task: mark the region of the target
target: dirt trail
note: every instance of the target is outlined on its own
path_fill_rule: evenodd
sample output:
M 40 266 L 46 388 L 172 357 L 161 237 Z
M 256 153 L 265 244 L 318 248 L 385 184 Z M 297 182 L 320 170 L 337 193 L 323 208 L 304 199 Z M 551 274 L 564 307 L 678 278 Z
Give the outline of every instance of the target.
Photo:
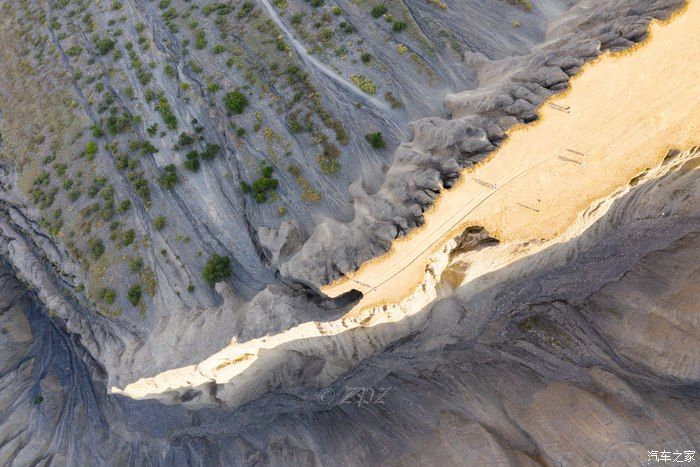
M 697 40 L 697 26 L 700 22 L 700 1 L 695 1 L 671 22 L 652 25 L 650 39 L 624 54 L 614 55 L 606 54 L 585 69 L 573 82 L 570 93 L 558 96 L 544 104 L 537 124 L 513 130 L 507 142 L 486 161 L 475 168 L 464 172 L 460 183 L 445 193 L 426 215 L 426 225 L 396 243 L 388 254 L 367 263 L 357 272 L 322 289 L 327 295 L 336 296 L 356 288 L 366 293 L 360 303 L 343 318 L 328 323 L 306 322 L 278 334 L 230 345 L 196 365 L 172 369 L 149 378 L 143 378 L 121 389 L 112 386 L 111 391 L 136 398 L 167 397 L 215 382 L 233 398 L 245 398 L 237 389 L 264 379 L 272 369 L 260 368 L 246 372 L 256 360 L 260 351 L 281 348 L 290 343 L 395 321 L 422 309 L 430 298 L 407 300 L 406 309 L 392 316 L 382 305 L 399 303 L 419 288 L 430 258 L 459 232 L 472 225 L 483 226 L 492 235 L 507 243 L 541 245 L 545 242 L 565 240 L 561 234 L 574 227 L 579 216 L 595 201 L 612 196 L 647 168 L 659 166 L 670 148 L 686 149 L 700 142 L 700 45 Z M 289 357 L 282 351 L 280 362 Z
M 328 296 L 335 297 L 356 288 L 365 295 L 357 310 L 398 301 L 412 292 L 419 284 L 429 257 L 454 235 L 470 225 L 482 226 L 502 241 L 509 242 L 551 240 L 570 226 L 577 214 L 592 202 L 611 193 L 647 168 L 657 165 L 671 146 L 685 148 L 700 141 L 700 44 L 697 40 L 697 26 L 700 22 L 700 2 L 692 2 L 686 11 L 670 23 L 653 25 L 648 39 L 634 48 L 619 54 L 606 54 L 586 67 L 572 82 L 570 90 L 546 102 L 540 109 L 540 122 L 511 130 L 507 141 L 482 164 L 464 171 L 458 184 L 442 194 L 434 206 L 426 212 L 424 225 L 404 238 L 396 240 L 387 254 L 363 264 L 361 269 L 321 288 Z

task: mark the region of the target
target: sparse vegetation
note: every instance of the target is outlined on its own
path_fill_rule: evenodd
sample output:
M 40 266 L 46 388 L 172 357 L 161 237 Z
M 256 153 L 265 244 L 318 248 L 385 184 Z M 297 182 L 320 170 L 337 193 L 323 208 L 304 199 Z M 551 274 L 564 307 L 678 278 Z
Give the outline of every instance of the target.
M 102 38 L 94 37 L 94 44 L 97 51 L 100 55 L 105 55 L 111 51 L 115 45 L 115 41 L 109 38 Z
M 380 149 L 385 147 L 385 143 L 381 132 L 377 131 L 378 132 L 368 133 L 365 136 L 366 141 L 375 149 Z
M 386 5 L 382 3 L 379 3 L 372 8 L 370 12 L 372 17 L 376 19 L 380 18 L 382 16 L 387 13 L 388 9 Z
M 166 223 L 166 218 L 161 215 L 157 215 L 153 220 L 153 227 L 158 231 L 160 231 L 165 227 Z
M 142 296 L 142 292 L 141 285 L 137 284 L 133 284 L 129 289 L 127 293 L 127 298 L 132 305 L 137 306 L 141 300 Z
M 531 11 L 533 7 L 531 0 L 504 0 L 507 2 L 511 4 L 522 8 L 526 11 Z
M 184 168 L 190 171 L 194 172 L 198 171 L 200 167 L 199 154 L 197 151 L 191 151 L 186 154 L 186 159 L 183 163 Z
M 241 190 L 245 193 L 251 193 L 256 202 L 260 203 L 264 203 L 268 200 L 269 194 L 277 189 L 279 181 L 273 177 L 273 167 L 268 165 L 262 165 L 261 170 L 262 176 L 255 180 L 252 185 L 248 184 L 246 181 L 241 182 Z
M 233 91 L 226 94 L 224 98 L 224 103 L 228 111 L 237 114 L 242 114 L 245 110 L 248 105 L 248 100 L 242 92 L 238 91 Z
M 222 281 L 231 275 L 230 266 L 230 258 L 226 256 L 221 256 L 217 254 L 213 254 L 207 262 L 202 272 L 202 277 L 208 284 L 212 286 L 217 283 Z
M 207 144 L 207 145 L 201 154 L 202 159 L 206 160 L 210 160 L 216 158 L 220 154 L 221 150 L 221 146 L 214 144 Z
M 106 304 L 111 305 L 113 304 L 116 298 L 116 291 L 110 288 L 101 288 L 98 293 L 98 298 L 104 301 Z
M 179 177 L 177 173 L 177 169 L 174 164 L 170 164 L 165 166 L 163 172 L 158 180 L 160 185 L 164 188 L 168 189 L 172 189 L 179 181 Z
M 155 108 L 156 110 L 161 116 L 168 129 L 173 130 L 177 130 L 177 119 L 173 112 L 167 99 L 165 96 L 161 95 Z
M 394 21 L 392 25 L 392 31 L 396 33 L 399 33 L 403 31 L 407 28 L 408 24 L 402 21 Z
M 364 93 L 371 95 L 375 95 L 377 91 L 377 87 L 375 83 L 370 79 L 360 74 L 356 74 L 351 76 L 352 82 L 361 89 Z
M 104 254 L 105 250 L 104 244 L 101 239 L 97 238 L 91 238 L 88 242 L 88 248 L 93 258 L 97 259 Z

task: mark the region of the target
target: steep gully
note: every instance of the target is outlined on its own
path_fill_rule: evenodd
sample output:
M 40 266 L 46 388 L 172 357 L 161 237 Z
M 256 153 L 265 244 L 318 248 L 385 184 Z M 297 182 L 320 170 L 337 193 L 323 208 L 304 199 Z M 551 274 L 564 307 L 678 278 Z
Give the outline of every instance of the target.
M 427 217 L 426 227 L 398 243 L 389 255 L 368 264 L 350 278 L 323 288 L 330 295 L 338 295 L 368 283 L 364 300 L 341 319 L 330 323 L 309 322 L 275 335 L 231 345 L 197 365 L 171 370 L 112 391 L 138 398 L 163 397 L 167 400 L 182 401 L 177 395 L 212 383 L 224 388 L 213 402 L 237 405 L 260 393 L 266 382 L 256 382 L 267 369 L 257 364 L 253 372 L 247 371 L 264 350 L 268 364 L 280 365 L 268 352 L 317 336 L 329 337 L 372 327 L 382 323 L 395 323 L 425 308 L 438 295 L 440 278 L 457 238 L 470 225 L 479 225 L 504 244 L 490 257 L 484 257 L 460 284 L 583 232 L 596 216 L 583 223 L 579 215 L 592 205 L 619 196 L 623 187 L 651 166 L 645 177 L 660 177 L 666 169 L 662 163 L 670 144 L 684 149 L 694 146 L 699 125 L 700 89 L 692 78 L 697 75 L 700 51 L 692 47 L 681 50 L 676 46 L 679 37 L 691 37 L 700 12 L 700 7 L 694 2 L 681 17 L 666 25 L 654 25 L 646 45 L 628 54 L 604 56 L 577 78 L 569 95 L 552 98 L 540 112 L 542 122 L 534 127 L 512 131 L 508 143 L 473 171 L 463 174 L 461 183 L 445 195 Z M 327 383 L 348 367 L 326 365 L 317 381 Z M 388 340 L 371 345 L 370 354 L 402 335 L 400 330 Z M 682 158 L 693 158 L 696 151 L 688 150 Z M 522 156 L 522 148 L 528 148 L 529 157 Z M 646 74 L 646 80 L 633 79 Z M 662 97 L 656 90 L 665 88 Z M 197 399 L 193 404 L 208 403 Z

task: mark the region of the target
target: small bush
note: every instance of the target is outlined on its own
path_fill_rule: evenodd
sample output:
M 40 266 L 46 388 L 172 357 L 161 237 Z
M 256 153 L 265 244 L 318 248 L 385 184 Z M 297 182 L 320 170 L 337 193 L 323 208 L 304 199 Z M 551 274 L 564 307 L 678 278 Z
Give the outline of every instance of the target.
M 165 227 L 166 223 L 166 218 L 161 215 L 157 215 L 153 220 L 153 224 L 154 228 L 158 231 L 160 231 Z
M 130 270 L 135 273 L 139 272 L 143 267 L 144 265 L 143 259 L 140 257 L 136 257 L 131 260 L 129 264 Z
M 111 115 L 108 117 L 107 124 L 108 130 L 110 134 L 115 135 L 119 134 L 124 132 L 130 128 L 132 123 L 132 117 L 126 112 L 121 115 Z
M 245 95 L 239 91 L 234 91 L 226 94 L 224 98 L 224 102 L 227 109 L 231 112 L 235 114 L 242 114 L 245 110 L 248 105 L 248 101 Z
M 177 173 L 177 169 L 174 164 L 170 164 L 164 167 L 164 171 L 161 175 L 158 180 L 159 184 L 164 188 L 171 189 L 179 182 L 179 178 Z
M 74 45 L 72 46 L 66 50 L 66 55 L 73 57 L 78 56 L 82 52 L 82 48 L 78 45 Z
M 272 177 L 273 171 L 274 170 L 272 166 L 262 165 L 261 170 L 262 176 L 255 180 L 250 188 L 254 198 L 259 203 L 263 203 L 267 201 L 268 197 L 268 193 L 277 189 L 279 183 L 278 180 Z
M 230 276 L 231 273 L 230 268 L 230 259 L 229 257 L 213 254 L 207 262 L 202 272 L 202 277 L 208 284 L 212 286 Z
M 122 242 L 123 246 L 128 246 L 132 244 L 135 239 L 135 231 L 132 229 L 128 229 L 130 230 L 125 231 L 123 235 Z
M 204 30 L 201 29 L 196 32 L 195 37 L 195 47 L 199 50 L 205 49 L 207 45 L 206 34 Z
M 91 254 L 94 259 L 98 259 L 105 252 L 105 248 L 103 243 L 101 239 L 97 238 L 92 238 L 88 240 L 88 248 Z
M 407 24 L 405 22 L 399 21 L 395 21 L 392 26 L 392 28 L 393 32 L 398 33 L 403 31 L 407 28 Z
M 115 41 L 109 38 L 97 38 L 95 41 L 95 46 L 97 50 L 100 55 L 105 55 L 115 47 Z
M 195 141 L 195 136 L 189 133 L 184 132 L 179 135 L 179 136 L 177 144 L 178 147 L 184 147 L 192 145 Z
M 207 144 L 206 148 L 204 150 L 201 155 L 204 160 L 209 160 L 213 159 L 219 155 L 221 151 L 221 147 L 219 145 L 213 144 Z
M 158 111 L 162 118 L 168 129 L 173 130 L 177 130 L 177 119 L 172 110 L 166 97 L 161 95 L 155 107 L 156 111 Z
M 241 8 L 237 14 L 237 18 L 240 19 L 246 16 L 253 10 L 254 6 L 254 4 L 250 1 L 246 1 L 242 4 Z
M 199 153 L 196 151 L 191 151 L 186 154 L 186 159 L 183 163 L 184 168 L 190 171 L 195 172 L 199 170 L 200 166 L 199 157 Z
M 129 199 L 125 199 L 120 202 L 118 206 L 118 210 L 120 213 L 124 213 L 130 209 L 131 205 L 131 201 Z
M 110 305 L 112 305 L 114 302 L 116 298 L 116 293 L 113 289 L 109 288 L 101 288 L 98 293 L 98 297 L 106 303 Z
M 375 149 L 380 149 L 385 147 L 385 143 L 382 136 L 382 133 L 378 131 L 373 133 L 367 133 L 365 136 L 366 141 Z
M 507 2 L 520 7 L 527 11 L 531 11 L 533 6 L 531 0 L 506 0 Z
M 381 3 L 376 5 L 371 9 L 371 16 L 376 19 L 380 18 L 382 15 L 386 14 L 388 10 L 386 5 Z
M 361 74 L 351 75 L 352 82 L 361 89 L 364 93 L 371 95 L 375 95 L 377 91 L 377 87 L 375 83 L 370 79 Z
M 90 141 L 86 143 L 85 148 L 85 154 L 89 157 L 94 156 L 98 151 L 98 147 L 97 143 L 93 141 Z
M 137 306 L 141 300 L 142 294 L 142 290 L 140 284 L 133 284 L 129 289 L 127 293 L 127 298 L 132 305 Z
M 298 25 L 302 23 L 304 16 L 304 14 L 300 12 L 296 13 L 292 15 L 290 20 L 292 25 Z

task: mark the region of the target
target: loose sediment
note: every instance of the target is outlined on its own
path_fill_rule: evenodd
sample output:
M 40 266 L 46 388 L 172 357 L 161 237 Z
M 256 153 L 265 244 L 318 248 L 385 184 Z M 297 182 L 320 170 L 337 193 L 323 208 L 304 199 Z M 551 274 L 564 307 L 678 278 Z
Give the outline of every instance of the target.
M 553 97 L 541 106 L 537 123 L 512 129 L 506 142 L 483 163 L 463 171 L 461 179 L 452 189 L 444 191 L 436 202 L 425 214 L 425 224 L 395 242 L 388 253 L 365 263 L 356 271 L 322 288 L 322 292 L 334 297 L 355 289 L 365 293 L 359 309 L 394 302 L 404 297 L 417 287 L 428 258 L 458 232 L 470 225 L 480 225 L 503 241 L 546 241 L 560 234 L 586 206 L 616 189 L 647 168 L 657 166 L 671 147 L 687 148 L 697 143 L 700 124 L 700 85 L 695 77 L 700 73 L 700 46 L 678 47 L 687 37 L 689 44 L 693 44 L 694 29 L 700 20 L 700 7 L 694 2 L 670 21 L 652 23 L 648 38 L 637 46 L 620 53 L 608 53 L 586 66 L 572 82 L 568 91 Z
M 694 44 L 695 26 L 700 19 L 700 8 L 696 1 L 669 23 L 652 25 L 649 39 L 629 53 L 604 55 L 575 78 L 570 92 L 552 98 L 540 110 L 539 123 L 511 131 L 508 141 L 485 162 L 463 173 L 460 183 L 444 194 L 425 217 L 426 225 L 394 243 L 390 253 L 365 264 L 360 270 L 322 289 L 332 297 L 356 289 L 366 293 L 360 303 L 344 317 L 331 323 L 308 322 L 272 336 L 231 345 L 197 365 L 170 370 L 111 391 L 137 398 L 159 397 L 180 401 L 191 388 L 217 387 L 212 400 L 200 399 L 193 404 L 217 402 L 235 406 L 262 392 L 270 381 L 262 376 L 284 360 L 290 343 L 303 344 L 312 337 L 348 336 L 348 332 L 390 323 L 395 328 L 361 350 L 354 348 L 352 358 L 339 357 L 335 366 L 327 364 L 317 382 L 328 382 L 357 361 L 413 329 L 404 318 L 423 309 L 438 296 L 440 278 L 457 243 L 454 239 L 469 226 L 479 226 L 502 243 L 497 254 L 483 252 L 480 264 L 452 285 L 458 285 L 577 235 L 605 211 L 600 209 L 591 217 L 591 207 L 615 198 L 630 188 L 630 182 L 651 167 L 645 177 L 661 176 L 662 162 L 672 147 L 688 149 L 684 157 L 692 157 L 700 122 L 700 87 L 694 78 L 700 70 L 700 48 L 694 47 L 678 48 L 679 41 Z M 252 367 L 264 350 L 266 365 Z M 317 353 L 332 352 L 333 343 Z M 281 348 L 278 358 L 271 353 Z

